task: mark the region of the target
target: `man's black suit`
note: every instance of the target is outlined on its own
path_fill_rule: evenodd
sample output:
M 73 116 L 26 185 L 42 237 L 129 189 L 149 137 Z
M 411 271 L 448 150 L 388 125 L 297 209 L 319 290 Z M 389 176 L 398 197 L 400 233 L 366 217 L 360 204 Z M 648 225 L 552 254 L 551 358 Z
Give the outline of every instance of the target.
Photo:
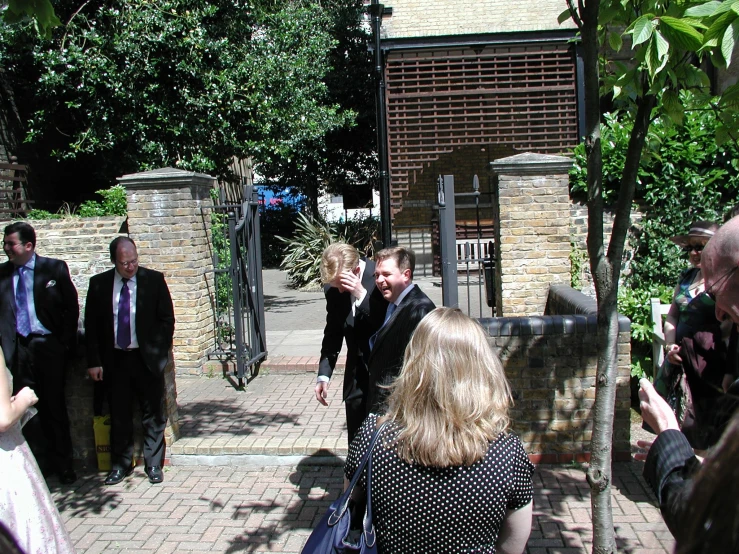
M 24 426 L 24 434 L 42 470 L 47 471 L 53 468 L 60 472 L 72 470 L 72 446 L 64 391 L 66 355 L 75 343 L 79 316 L 78 297 L 66 263 L 61 260 L 35 255 L 33 294 L 36 315 L 39 321 L 52 334 L 43 336 L 30 335 L 27 339 L 16 334 L 16 308 L 13 278 L 15 267 L 10 261 L 0 265 L 0 335 L 6 364 L 13 374 L 13 394 L 27 386 L 34 389 L 39 399 L 37 406 L 38 414 Z
M 136 276 L 136 311 L 134 323 L 139 346 L 138 350 L 124 351 L 115 348 L 113 312 L 113 293 L 115 270 L 112 269 L 91 278 L 85 309 L 85 326 L 87 346 L 88 367 L 102 367 L 104 381 L 109 394 L 111 413 L 111 449 L 113 469 L 126 470 L 131 467 L 133 455 L 133 424 L 132 403 L 134 395 L 138 397 L 142 407 L 142 424 L 144 428 L 144 458 L 147 466 L 161 466 L 164 458 L 164 442 L 163 433 L 166 422 L 163 406 L 164 384 L 163 374 L 172 344 L 175 322 L 172 300 L 162 273 L 139 266 Z
M 418 286 L 414 286 L 402 300 L 386 324 L 380 329 L 375 340 L 368 363 L 369 377 L 369 387 L 367 405 L 367 413 L 379 413 L 384 410 L 384 404 L 388 391 L 380 386 L 390 384 L 399 374 L 402 366 L 405 349 L 419 322 L 436 306 Z
M 387 302 L 376 287 L 374 277 L 375 263 L 367 260 L 362 277 L 362 285 L 367 292 L 361 303 L 352 314 L 352 306 L 354 299 L 348 291 L 340 292 L 338 288 L 327 285 L 325 289 L 327 316 L 321 350 L 318 375 L 331 378 L 344 340 L 346 340 L 347 354 L 342 395 L 345 405 L 349 442 L 353 439 L 365 418 L 368 380 L 367 361 L 370 356 L 369 339 L 382 325 L 386 311 Z

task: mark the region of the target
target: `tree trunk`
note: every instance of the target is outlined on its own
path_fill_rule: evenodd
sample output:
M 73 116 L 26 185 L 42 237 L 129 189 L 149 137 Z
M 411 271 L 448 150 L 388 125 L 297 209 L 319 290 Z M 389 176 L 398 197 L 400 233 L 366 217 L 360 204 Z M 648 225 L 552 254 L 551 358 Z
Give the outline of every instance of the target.
M 640 158 L 656 99 L 648 95 L 637 100 L 637 113 L 631 135 L 620 186 L 613 228 L 606 255 L 604 247 L 603 228 L 602 159 L 600 139 L 600 118 L 598 84 L 597 37 L 588 22 L 597 20 L 597 9 L 595 14 L 585 15 L 583 30 L 583 55 L 585 67 L 586 123 L 586 147 L 588 166 L 588 250 L 595 287 L 598 310 L 598 356 L 595 403 L 593 409 L 593 428 L 591 446 L 591 460 L 586 477 L 591 489 L 591 498 L 594 554 L 612 554 L 616 552 L 610 489 L 612 480 L 612 444 L 618 372 L 617 358 L 618 332 L 617 296 L 624 246 L 629 226 L 631 205 L 633 200 Z

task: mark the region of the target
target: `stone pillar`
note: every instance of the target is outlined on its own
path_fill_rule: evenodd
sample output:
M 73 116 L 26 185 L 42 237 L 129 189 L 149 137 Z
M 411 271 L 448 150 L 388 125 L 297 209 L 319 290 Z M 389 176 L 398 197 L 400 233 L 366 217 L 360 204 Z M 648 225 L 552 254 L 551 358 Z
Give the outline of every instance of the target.
M 141 265 L 163 272 L 167 281 L 173 301 L 176 320 L 173 349 L 174 357 L 165 371 L 166 397 L 168 415 L 167 442 L 177 438 L 178 433 L 175 374 L 199 374 L 214 341 L 214 320 L 210 293 L 213 279 L 210 243 L 210 211 L 212 204 L 210 192 L 215 180 L 212 176 L 170 168 L 164 168 L 120 177 L 117 181 L 126 188 L 128 208 L 128 228 L 130 237 L 136 242 Z
M 569 235 L 570 209 L 568 175 L 573 160 L 565 157 L 527 153 L 491 161 L 491 169 L 498 177 L 498 224 L 496 230 L 497 258 L 496 273 L 497 281 L 500 285 L 502 316 L 527 316 L 543 314 L 550 284 L 570 284 L 570 242 Z

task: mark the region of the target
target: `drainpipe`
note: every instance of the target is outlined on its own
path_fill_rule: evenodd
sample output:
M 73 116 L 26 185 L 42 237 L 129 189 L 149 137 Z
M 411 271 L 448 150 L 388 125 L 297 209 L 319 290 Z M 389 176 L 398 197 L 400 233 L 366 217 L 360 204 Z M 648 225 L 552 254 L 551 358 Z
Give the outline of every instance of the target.
M 378 0 L 372 0 L 370 7 L 374 43 L 376 115 L 378 162 L 378 181 L 380 197 L 381 238 L 384 247 L 388 247 L 392 244 L 391 227 L 390 183 L 388 151 L 387 146 L 388 142 L 386 120 L 386 95 L 384 73 L 384 63 L 381 45 L 381 33 L 382 17 L 384 10 L 384 5 L 378 3 Z

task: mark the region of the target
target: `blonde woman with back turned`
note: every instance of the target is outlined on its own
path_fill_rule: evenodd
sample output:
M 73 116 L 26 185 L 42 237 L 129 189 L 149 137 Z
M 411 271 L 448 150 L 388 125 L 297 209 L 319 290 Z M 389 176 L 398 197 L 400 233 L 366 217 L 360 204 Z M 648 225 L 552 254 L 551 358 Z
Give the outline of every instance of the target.
M 370 414 L 351 445 L 345 467 L 345 476 L 351 478 L 378 424 L 388 421 L 372 454 L 372 502 L 379 552 L 384 554 L 403 553 L 522 553 L 531 530 L 533 489 L 532 480 L 533 466 L 516 436 L 507 433 L 512 396 L 501 363 L 493 351 L 481 326 L 457 309 L 437 307 L 420 322 L 406 350 L 401 375 L 391 384 L 386 415 Z M 359 487 L 366 487 L 363 475 Z

